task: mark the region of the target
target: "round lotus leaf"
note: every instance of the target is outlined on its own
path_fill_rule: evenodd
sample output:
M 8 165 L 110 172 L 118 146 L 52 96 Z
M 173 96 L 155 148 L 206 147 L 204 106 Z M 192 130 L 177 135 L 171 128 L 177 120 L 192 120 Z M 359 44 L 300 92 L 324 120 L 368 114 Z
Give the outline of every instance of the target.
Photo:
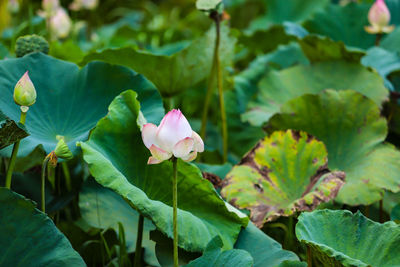
M 59 267 L 63 266 L 67 267 L 72 266 L 86 266 L 83 260 L 78 253 L 74 250 L 66 237 L 57 229 L 52 220 L 43 213 L 37 210 L 32 202 L 17 194 L 5 188 L 0 188 L 0 236 L 0 266 L 22 266 L 33 267 L 40 266 Z
M 232 204 L 238 208 L 250 210 L 252 220 L 258 227 L 262 227 L 265 222 L 273 220 L 281 216 L 289 216 L 298 211 L 313 210 L 322 202 L 326 202 L 336 197 L 337 193 L 344 183 L 345 174 L 341 172 L 330 173 L 326 167 L 327 163 L 327 154 L 324 144 L 309 136 L 304 132 L 289 131 L 284 132 L 278 131 L 262 140 L 241 160 L 240 164 L 236 166 L 226 176 L 221 194 Z
M 260 81 L 258 99 L 254 102 L 250 103 L 250 111 L 245 117 L 252 125 L 261 125 L 266 122 L 270 117 L 279 112 L 281 106 L 288 101 L 304 94 L 315 94 L 327 89 L 342 90 L 352 89 L 372 99 L 376 104 L 380 105 L 388 99 L 389 91 L 385 88 L 383 80 L 378 73 L 372 71 L 358 63 L 347 62 L 343 61 L 325 61 L 323 62 L 316 62 L 311 65 L 307 66 L 298 65 L 281 71 L 271 71 Z
M 368 205 L 381 199 L 385 189 L 395 192 L 400 191 L 400 152 L 393 146 L 384 142 L 387 134 L 387 122 L 380 114 L 380 109 L 374 102 L 361 94 L 351 90 L 341 91 L 328 90 L 316 95 L 307 95 L 291 100 L 282 106 L 281 113 L 274 116 L 269 123 L 271 129 L 293 129 L 306 132 L 314 136 L 325 144 L 328 152 L 328 167 L 332 170 L 343 170 L 346 174 L 346 182 L 336 198 L 340 202 L 351 205 Z
M 146 165 L 150 153 L 143 143 L 140 129 L 137 123 L 137 118 L 139 114 L 139 103 L 136 99 L 136 94 L 132 91 L 126 91 L 116 98 L 110 105 L 108 115 L 99 121 L 96 127 L 92 132 L 88 141 L 80 144 L 82 148 L 85 160 L 89 165 L 89 170 L 98 183 L 115 191 L 128 201 L 137 211 L 152 221 L 161 232 L 171 238 L 173 234 L 172 211 L 172 162 L 166 162 L 156 165 Z M 203 251 L 211 239 L 217 235 L 223 240 L 224 248 L 232 248 L 242 226 L 247 225 L 248 219 L 239 217 L 234 212 L 230 212 L 209 181 L 203 178 L 199 169 L 192 164 L 178 161 L 178 208 L 179 246 L 190 252 Z
M 162 118 L 163 108 L 161 98 L 156 89 L 143 77 L 126 68 L 99 62 L 93 62 L 80 69 L 75 64 L 55 59 L 41 53 L 34 53 L 21 58 L 4 60 L 0 61 L 0 104 L 3 112 L 13 120 L 19 121 L 21 110 L 13 101 L 13 95 L 14 85 L 27 70 L 37 92 L 37 102 L 29 108 L 26 121 L 26 127 L 30 135 L 21 142 L 18 155 L 25 156 L 31 152 L 37 145 L 42 145 L 47 154 L 56 148 L 58 141 L 57 136 L 63 136 L 68 146 L 75 155 L 77 151 L 75 142 L 86 140 L 90 130 L 95 126 L 96 122 L 106 114 L 108 105 L 114 97 L 124 90 L 133 89 L 138 93 L 138 97 L 142 104 L 143 115 L 150 121 L 157 122 Z M 2 152 L 2 156 L 9 155 L 11 149 L 7 149 Z
M 400 227 L 392 222 L 381 224 L 368 219 L 359 212 L 353 215 L 350 211 L 344 210 L 317 210 L 309 213 L 307 212 L 301 214 L 296 225 L 296 235 L 298 240 L 310 247 L 312 252 L 312 255 L 318 259 L 322 267 L 329 266 L 364 267 L 371 266 L 387 267 L 400 266 L 400 255 L 399 251 L 400 241 Z

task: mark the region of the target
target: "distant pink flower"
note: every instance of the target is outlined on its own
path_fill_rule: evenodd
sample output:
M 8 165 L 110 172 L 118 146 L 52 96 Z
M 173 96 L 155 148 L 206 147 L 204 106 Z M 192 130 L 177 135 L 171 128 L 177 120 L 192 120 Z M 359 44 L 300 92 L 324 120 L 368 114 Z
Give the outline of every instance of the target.
M 92 10 L 96 8 L 98 5 L 98 0 L 75 0 L 70 4 L 69 8 L 72 10 L 77 11 L 84 9 Z
M 393 31 L 394 27 L 389 25 L 390 20 L 391 16 L 390 12 L 387 6 L 386 5 L 384 0 L 376 0 L 376 1 L 369 10 L 368 19 L 371 25 L 366 27 L 365 28 L 367 32 L 373 34 L 384 33 L 388 33 L 392 31 Z
M 162 120 L 159 126 L 149 123 L 144 125 L 142 131 L 142 138 L 145 145 L 150 151 L 152 155 L 148 160 L 148 164 L 157 164 L 169 159 L 173 156 L 183 159 L 185 161 L 193 161 L 197 156 L 197 152 L 204 152 L 204 144 L 200 136 L 192 130 L 190 124 L 180 110 L 174 109 L 167 113 Z

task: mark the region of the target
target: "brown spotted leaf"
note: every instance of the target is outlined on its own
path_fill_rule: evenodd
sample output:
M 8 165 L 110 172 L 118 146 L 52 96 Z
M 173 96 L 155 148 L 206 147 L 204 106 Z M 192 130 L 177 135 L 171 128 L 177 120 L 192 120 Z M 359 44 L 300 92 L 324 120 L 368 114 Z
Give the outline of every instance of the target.
M 260 141 L 242 160 L 240 164 L 234 167 L 225 180 L 221 193 L 230 203 L 239 208 L 250 210 L 252 221 L 260 228 L 265 222 L 273 220 L 281 216 L 289 216 L 298 211 L 313 210 L 322 202 L 326 202 L 336 197 L 337 193 L 344 183 L 345 174 L 341 172 L 330 172 L 327 168 L 327 152 L 324 144 L 303 132 L 299 132 L 288 130 L 275 132 L 270 136 Z
M 0 111 L 0 149 L 2 149 L 28 136 L 29 135 L 26 131 L 22 125 L 16 123 L 15 121 L 11 120 Z

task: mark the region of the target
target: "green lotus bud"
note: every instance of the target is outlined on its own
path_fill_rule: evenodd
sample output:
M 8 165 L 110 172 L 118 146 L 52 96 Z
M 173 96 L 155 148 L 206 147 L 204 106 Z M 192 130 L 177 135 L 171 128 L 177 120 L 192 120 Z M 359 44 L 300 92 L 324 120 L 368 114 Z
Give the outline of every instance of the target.
M 16 104 L 24 107 L 28 107 L 32 105 L 36 102 L 36 97 L 37 97 L 35 88 L 31 80 L 30 79 L 27 71 L 21 78 L 17 83 L 14 89 L 14 93 L 13 97 Z
M 18 38 L 16 42 L 15 51 L 17 57 L 22 57 L 27 54 L 35 52 L 41 52 L 45 54 L 48 54 L 49 50 L 49 46 L 48 42 L 42 37 L 34 34 L 33 35 L 29 35 L 23 36 Z
M 73 155 L 65 141 L 66 140 L 62 137 L 60 138 L 56 138 L 59 140 L 54 151 L 56 156 L 59 158 L 63 159 L 68 160 L 73 158 Z

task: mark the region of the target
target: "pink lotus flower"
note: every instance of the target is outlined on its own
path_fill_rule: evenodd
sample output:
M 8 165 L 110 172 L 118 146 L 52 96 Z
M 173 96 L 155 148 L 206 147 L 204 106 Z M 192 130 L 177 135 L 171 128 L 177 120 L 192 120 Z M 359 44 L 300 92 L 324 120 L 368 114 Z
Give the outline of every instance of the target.
M 369 33 L 374 34 L 385 33 L 389 33 L 394 30 L 394 26 L 392 25 L 390 26 L 389 24 L 391 16 L 390 12 L 387 6 L 386 5 L 384 0 L 376 0 L 376 1 L 369 10 L 368 19 L 371 25 L 364 28 Z
M 173 156 L 177 158 L 181 158 L 185 161 L 193 161 L 197 156 L 197 152 L 204 152 L 204 144 L 200 136 L 192 130 L 190 124 L 180 110 L 173 109 L 166 114 L 158 127 L 154 124 L 148 123 L 143 126 L 142 133 L 142 138 L 145 145 L 150 151 L 152 155 L 148 160 L 148 164 L 157 164 L 169 159 Z

